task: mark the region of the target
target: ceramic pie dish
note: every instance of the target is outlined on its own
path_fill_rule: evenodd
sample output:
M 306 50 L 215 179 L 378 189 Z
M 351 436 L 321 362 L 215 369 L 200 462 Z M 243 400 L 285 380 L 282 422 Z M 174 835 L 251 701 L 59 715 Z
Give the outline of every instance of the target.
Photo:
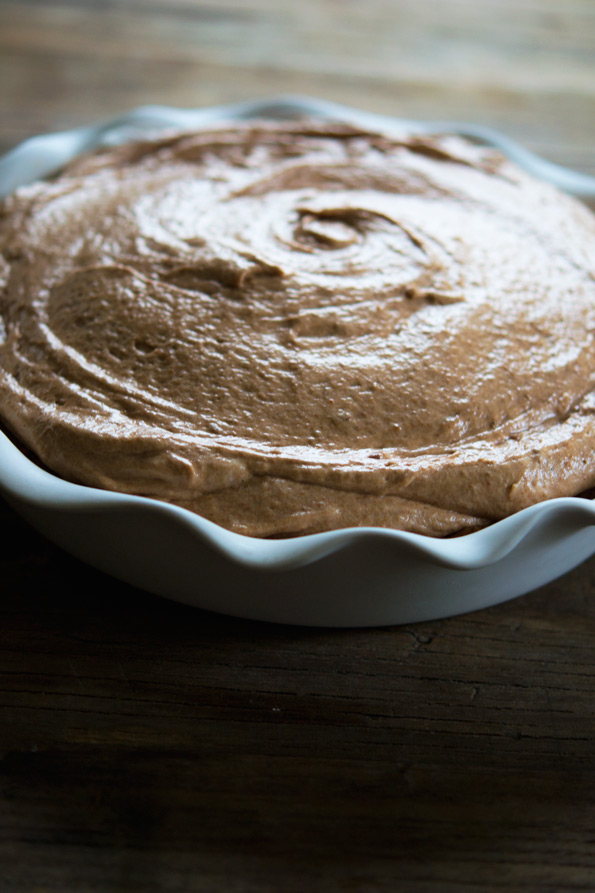
M 561 498 L 539 503 L 477 532 L 459 538 L 439 539 L 383 528 L 352 528 L 281 540 L 258 539 L 234 533 L 184 509 L 155 500 L 75 485 L 50 474 L 28 459 L 6 436 L 0 434 L 0 491 L 14 508 L 54 542 L 103 571 L 150 591 L 198 607 L 249 618 L 288 623 L 331 626 L 371 626 L 427 620 L 489 606 L 527 592 L 563 574 L 595 552 L 595 505 L 586 498 Z M 192 111 L 149 106 L 100 125 L 31 139 L 0 160 L 0 192 L 5 194 L 20 185 L 52 173 L 81 152 L 130 139 L 163 128 L 208 126 L 218 121 L 268 117 L 283 119 L 309 114 L 391 130 L 415 123 L 415 130 L 456 132 L 501 150 L 525 170 L 582 198 L 595 198 L 595 179 L 546 162 L 499 134 L 483 128 L 449 122 L 403 122 L 316 100 L 293 98 Z

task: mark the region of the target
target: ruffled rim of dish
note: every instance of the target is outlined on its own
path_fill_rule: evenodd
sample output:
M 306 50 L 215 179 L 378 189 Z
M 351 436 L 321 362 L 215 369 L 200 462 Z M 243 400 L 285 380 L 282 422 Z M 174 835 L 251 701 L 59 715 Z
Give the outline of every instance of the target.
M 484 529 L 460 537 L 445 539 L 386 528 L 365 527 L 340 529 L 298 537 L 272 540 L 245 536 L 226 529 L 186 509 L 150 498 L 102 490 L 66 481 L 43 469 L 25 456 L 6 435 L 0 433 L 0 488 L 8 498 L 29 506 L 69 513 L 92 512 L 103 513 L 141 511 L 166 518 L 190 530 L 204 543 L 237 564 L 257 570 L 288 570 L 305 566 L 354 544 L 372 540 L 393 543 L 426 558 L 437 565 L 460 570 L 478 569 L 499 561 L 507 556 L 532 533 L 554 521 L 562 525 L 585 527 L 595 526 L 595 503 L 586 498 L 566 497 L 549 500 L 529 507 Z

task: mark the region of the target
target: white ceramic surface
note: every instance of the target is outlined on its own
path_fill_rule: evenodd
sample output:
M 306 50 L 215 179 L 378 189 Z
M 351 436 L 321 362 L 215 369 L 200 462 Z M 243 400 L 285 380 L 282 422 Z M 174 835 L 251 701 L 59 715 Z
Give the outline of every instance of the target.
M 154 593 L 214 611 L 277 622 L 331 626 L 371 626 L 427 620 L 481 608 L 518 596 L 563 574 L 595 552 L 595 504 L 582 498 L 555 499 L 532 507 L 479 532 L 460 538 L 441 540 L 392 530 L 365 528 L 341 530 L 292 539 L 273 541 L 249 538 L 228 531 L 185 510 L 149 499 L 102 491 L 65 482 L 30 462 L 4 435 L 0 434 L 0 491 L 17 511 L 58 545 L 104 571 Z M 225 119 L 289 118 L 306 113 L 390 129 L 414 123 L 417 130 L 458 132 L 500 149 L 528 171 L 582 198 L 595 198 L 595 178 L 569 171 L 535 156 L 502 135 L 485 128 L 451 122 L 405 122 L 317 100 L 292 97 L 198 110 L 182 110 L 157 106 L 143 107 L 108 123 L 30 139 L 0 160 L 0 195 L 54 171 L 80 152 L 163 128 L 206 126 Z

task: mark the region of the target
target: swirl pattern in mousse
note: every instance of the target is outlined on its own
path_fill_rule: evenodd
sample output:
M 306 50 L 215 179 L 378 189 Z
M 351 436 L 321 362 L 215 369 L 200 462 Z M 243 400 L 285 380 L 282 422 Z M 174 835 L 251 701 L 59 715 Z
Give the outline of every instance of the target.
M 53 180 L 24 187 L 4 201 L 0 215 L 0 411 L 4 424 L 48 469 L 74 482 L 161 499 L 190 509 L 231 530 L 254 536 L 289 536 L 353 526 L 383 526 L 440 536 L 472 531 L 546 498 L 578 494 L 595 485 L 595 219 L 584 206 L 524 173 L 497 154 L 453 136 L 369 132 L 347 124 L 305 120 L 224 125 L 208 131 L 173 133 L 98 152 L 76 161 Z

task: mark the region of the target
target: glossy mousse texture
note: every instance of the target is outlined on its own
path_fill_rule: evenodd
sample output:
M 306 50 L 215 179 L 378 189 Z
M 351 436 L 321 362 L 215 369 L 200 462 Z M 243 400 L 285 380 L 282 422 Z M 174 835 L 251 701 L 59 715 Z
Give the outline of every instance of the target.
M 162 499 L 188 508 L 232 530 L 255 536 L 285 536 L 360 525 L 392 527 L 439 536 L 471 531 L 548 497 L 577 494 L 595 485 L 595 219 L 584 206 L 528 176 L 496 154 L 453 136 L 382 135 L 327 121 L 237 124 L 194 133 L 177 133 L 100 152 L 77 161 L 52 181 L 21 188 L 0 209 L 0 416 L 5 426 L 51 470 L 75 482 Z

